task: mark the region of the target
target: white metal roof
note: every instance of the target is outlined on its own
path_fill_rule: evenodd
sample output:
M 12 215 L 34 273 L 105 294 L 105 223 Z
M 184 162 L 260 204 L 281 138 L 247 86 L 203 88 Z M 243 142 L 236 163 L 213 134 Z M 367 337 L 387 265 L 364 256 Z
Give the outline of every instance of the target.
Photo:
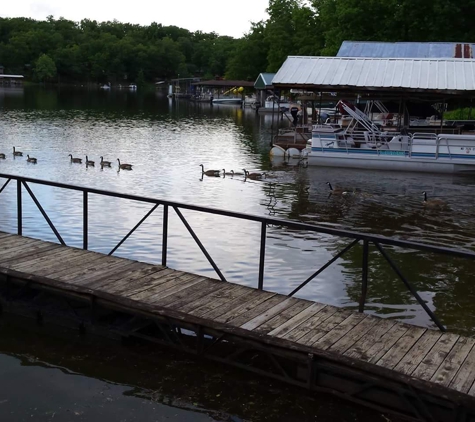
M 0 78 L 24 78 L 24 76 L 22 75 L 14 75 L 0 74 Z
M 273 86 L 279 87 L 342 91 L 346 90 L 375 91 L 390 91 L 465 94 L 475 91 L 475 60 L 469 59 L 415 59 L 393 58 L 361 58 L 331 57 L 289 56 L 273 79 Z

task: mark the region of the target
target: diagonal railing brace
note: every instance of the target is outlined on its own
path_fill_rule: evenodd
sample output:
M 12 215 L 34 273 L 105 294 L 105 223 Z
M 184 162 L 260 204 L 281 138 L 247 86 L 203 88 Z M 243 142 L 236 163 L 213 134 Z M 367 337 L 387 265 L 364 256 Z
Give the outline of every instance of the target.
M 222 281 L 227 281 L 223 274 L 221 272 L 218 267 L 209 254 L 206 249 L 197 236 L 183 215 L 178 208 L 179 207 L 174 206 L 173 208 L 195 241 L 214 269 L 219 277 Z
M 52 222 L 43 208 L 34 194 L 31 189 L 25 181 L 22 181 L 22 183 L 25 188 L 34 202 L 45 219 L 52 230 L 56 236 L 58 240 L 62 245 L 66 246 L 66 244 L 62 238 L 58 231 Z

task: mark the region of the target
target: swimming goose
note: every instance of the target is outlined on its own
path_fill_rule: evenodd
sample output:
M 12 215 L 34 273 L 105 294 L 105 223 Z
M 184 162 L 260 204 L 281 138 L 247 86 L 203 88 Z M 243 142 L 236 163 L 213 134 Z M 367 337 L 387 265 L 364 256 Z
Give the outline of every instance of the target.
M 330 182 L 326 182 L 326 183 L 329 187 L 331 192 L 331 194 L 336 195 L 347 195 L 349 192 L 343 190 L 342 188 L 338 187 L 333 188 L 333 187 Z
M 5 159 L 6 157 L 6 156 L 4 153 L 0 153 L 0 159 Z
M 234 176 L 234 172 L 232 169 L 230 172 L 226 172 L 225 169 L 222 169 L 223 173 L 223 176 L 230 175 L 230 176 Z
M 91 160 L 88 160 L 88 156 L 86 154 L 86 166 L 94 166 L 95 164 L 95 162 Z
M 27 157 L 27 162 L 33 163 L 35 164 L 37 163 L 37 159 L 33 157 L 30 157 L 28 154 Z
M 105 161 L 103 160 L 103 156 L 99 157 L 101 158 L 101 163 L 100 161 L 101 166 L 111 167 L 111 162 L 109 161 Z
M 427 207 L 444 207 L 447 205 L 446 202 L 442 200 L 437 198 L 433 199 L 427 199 L 427 195 L 426 191 L 424 191 L 422 192 L 423 196 L 423 205 Z
M 127 163 L 121 164 L 119 159 L 117 159 L 119 165 L 119 169 L 128 170 L 132 170 L 132 165 L 130 164 L 125 164 Z
M 209 176 L 219 177 L 220 173 L 220 170 L 206 170 L 205 172 L 203 164 L 200 164 L 200 165 L 202 169 L 202 174 Z
M 262 179 L 263 175 L 262 173 L 251 173 L 245 169 L 243 169 L 245 176 L 245 178 L 251 178 L 249 179 L 257 180 Z
M 74 163 L 82 163 L 82 159 L 80 158 L 73 158 L 72 154 L 69 154 L 69 157 L 71 157 L 71 162 Z
M 13 155 L 16 156 L 22 156 L 23 154 L 22 152 L 18 151 L 17 152 L 14 146 L 13 149 Z

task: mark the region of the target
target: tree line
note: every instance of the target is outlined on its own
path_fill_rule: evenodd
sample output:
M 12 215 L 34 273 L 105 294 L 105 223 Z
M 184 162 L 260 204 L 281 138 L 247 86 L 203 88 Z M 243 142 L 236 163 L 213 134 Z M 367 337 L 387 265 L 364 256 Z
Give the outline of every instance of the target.
M 224 77 L 231 79 L 255 80 L 260 72 L 276 72 L 288 55 L 335 55 L 343 40 L 368 41 L 446 41 L 475 42 L 475 27 L 471 22 L 471 16 L 475 8 L 475 0 L 418 0 L 417 4 L 412 0 L 313 0 L 269 0 L 268 19 L 252 23 L 248 32 L 240 39 L 214 33 L 192 32 L 182 28 L 154 23 L 144 26 L 114 21 L 102 22 L 86 19 L 76 22 L 62 18 L 56 19 L 51 16 L 42 21 L 25 18 L 0 18 L 0 65 L 4 66 L 5 72 L 25 74 L 28 78 L 44 81 L 86 83 L 128 82 L 140 83 L 172 78 L 198 76 L 204 78 Z

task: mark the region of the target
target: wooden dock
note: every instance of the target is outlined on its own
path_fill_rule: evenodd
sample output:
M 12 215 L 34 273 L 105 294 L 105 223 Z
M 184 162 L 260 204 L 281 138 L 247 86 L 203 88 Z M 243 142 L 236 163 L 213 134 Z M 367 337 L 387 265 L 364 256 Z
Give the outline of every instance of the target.
M 31 311 L 31 315 L 41 320 L 60 317 L 73 319 L 85 330 L 97 326 L 106 328 L 125 337 L 133 336 L 153 341 L 227 363 L 317 391 L 325 391 L 386 412 L 392 412 L 413 420 L 456 421 L 475 420 L 475 339 L 414 326 L 301 299 L 221 281 L 163 267 L 0 232 L 0 305 L 3 310 L 12 312 L 19 307 Z M 56 303 L 68 303 L 61 308 Z

